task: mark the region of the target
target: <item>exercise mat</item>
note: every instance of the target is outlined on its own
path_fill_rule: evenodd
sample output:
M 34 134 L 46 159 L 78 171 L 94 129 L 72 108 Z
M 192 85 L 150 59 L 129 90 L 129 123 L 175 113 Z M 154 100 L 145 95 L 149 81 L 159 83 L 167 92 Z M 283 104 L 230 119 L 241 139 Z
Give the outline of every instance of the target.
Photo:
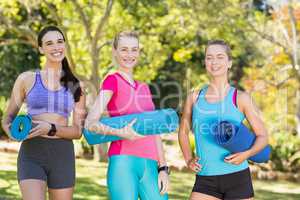
M 32 128 L 32 120 L 30 116 L 26 115 L 20 115 L 16 116 L 11 125 L 10 131 L 13 138 L 18 141 L 22 141 L 22 140 L 26 139 L 29 133 Z
M 175 110 L 171 109 L 161 109 L 163 110 L 158 110 L 140 113 L 126 115 L 114 117 L 108 117 L 100 119 L 100 123 L 109 126 L 109 127 L 119 129 L 124 127 L 133 120 L 137 119 L 132 128 L 138 133 L 142 135 L 150 135 L 165 134 L 174 132 L 178 128 L 179 120 L 178 116 Z M 83 129 L 83 133 L 87 141 L 90 145 L 104 143 L 118 140 L 122 140 L 123 138 L 117 136 L 100 134 Z
M 242 122 L 240 126 L 236 126 L 233 124 L 227 121 L 221 121 L 214 129 L 214 137 L 216 142 L 223 147 L 231 152 L 231 153 L 235 153 L 247 150 L 248 149 L 254 144 L 256 137 L 256 135 L 249 130 Z M 270 157 L 271 149 L 270 145 L 267 145 L 267 146 L 255 155 L 248 158 L 252 161 L 259 163 L 266 162 L 268 161 Z

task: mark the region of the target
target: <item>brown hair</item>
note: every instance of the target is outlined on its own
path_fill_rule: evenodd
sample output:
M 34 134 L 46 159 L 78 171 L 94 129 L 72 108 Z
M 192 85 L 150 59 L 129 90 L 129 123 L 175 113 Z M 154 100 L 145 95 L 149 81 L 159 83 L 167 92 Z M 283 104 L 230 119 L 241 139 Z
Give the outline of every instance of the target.
M 212 41 L 208 41 L 208 42 L 205 49 L 205 56 L 207 51 L 207 50 L 209 46 L 216 45 L 220 45 L 224 47 L 225 51 L 225 52 L 227 55 L 229 60 L 232 60 L 231 48 L 230 47 L 228 43 L 227 43 L 223 40 L 210 40 Z
M 80 96 L 83 94 L 80 85 L 79 81 L 75 76 L 71 70 L 67 59 L 65 56 L 62 61 L 62 69 L 64 73 L 60 80 L 61 84 L 66 88 L 70 90 L 74 97 L 75 102 L 77 102 L 80 100 Z M 42 40 L 43 38 L 46 34 L 47 33 L 51 31 L 55 31 L 59 32 L 62 36 L 64 41 L 65 41 L 65 37 L 63 33 L 58 27 L 54 26 L 46 26 L 39 32 L 37 40 L 38 40 L 38 46 L 41 47 L 42 47 Z
M 123 37 L 129 37 L 136 38 L 139 42 L 139 37 L 137 33 L 133 31 L 123 31 L 121 32 L 120 32 L 114 37 L 113 44 L 114 49 L 117 49 L 119 42 L 120 38 Z

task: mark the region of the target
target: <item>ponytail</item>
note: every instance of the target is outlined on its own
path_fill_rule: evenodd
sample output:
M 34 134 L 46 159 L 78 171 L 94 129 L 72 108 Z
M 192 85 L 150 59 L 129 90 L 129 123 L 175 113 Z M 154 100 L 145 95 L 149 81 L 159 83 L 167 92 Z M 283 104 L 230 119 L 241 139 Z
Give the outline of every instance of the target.
M 66 88 L 70 90 L 73 95 L 75 102 L 78 102 L 82 93 L 82 89 L 81 89 L 79 81 L 74 75 L 70 69 L 69 64 L 66 57 L 62 60 L 62 65 L 63 75 L 60 80 L 61 84 Z

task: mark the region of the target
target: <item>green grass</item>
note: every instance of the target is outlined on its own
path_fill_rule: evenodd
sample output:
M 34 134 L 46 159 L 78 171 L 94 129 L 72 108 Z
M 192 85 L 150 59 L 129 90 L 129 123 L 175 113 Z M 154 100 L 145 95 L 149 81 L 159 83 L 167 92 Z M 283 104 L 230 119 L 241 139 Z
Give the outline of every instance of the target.
M 76 186 L 74 196 L 74 200 L 107 200 L 106 175 L 107 164 L 95 162 L 96 161 L 81 159 L 76 159 L 76 167 L 77 173 L 76 182 Z M 300 199 L 300 184 L 282 181 L 254 181 L 256 199 L 261 200 L 278 200 L 276 199 L 293 200 Z M 20 194 L 16 178 L 16 166 L 17 154 L 0 152 L 0 200 L 20 199 Z M 171 186 L 169 194 L 170 200 L 187 200 L 194 182 L 194 175 L 189 173 L 181 172 L 172 172 L 171 177 Z

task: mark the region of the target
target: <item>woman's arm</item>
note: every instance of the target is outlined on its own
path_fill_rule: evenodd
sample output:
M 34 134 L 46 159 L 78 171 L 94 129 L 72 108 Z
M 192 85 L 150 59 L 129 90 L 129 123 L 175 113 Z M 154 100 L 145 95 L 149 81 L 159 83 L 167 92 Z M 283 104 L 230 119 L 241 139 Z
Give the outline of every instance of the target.
M 201 166 L 198 162 L 199 158 L 193 158 L 189 138 L 189 133 L 191 129 L 192 117 L 192 109 L 193 103 L 194 103 L 198 93 L 194 92 L 187 97 L 183 111 L 180 124 L 178 137 L 180 146 L 183 153 L 184 158 L 187 165 L 190 169 L 196 172 L 200 171 L 201 167 Z
M 192 112 L 193 98 L 193 94 L 190 94 L 187 98 L 185 103 L 181 119 L 180 124 L 178 136 L 179 142 L 186 164 L 192 159 L 192 152 L 189 139 L 189 133 L 191 128 Z
M 255 142 L 252 147 L 248 150 L 249 154 L 250 157 L 254 155 L 263 149 L 268 143 L 268 136 L 267 131 L 261 117 L 261 114 L 255 103 L 249 94 L 243 92 L 237 97 L 241 100 L 240 101 L 238 100 L 239 105 L 243 113 L 245 114 L 246 118 L 254 132 L 256 136 L 256 138 Z
M 113 94 L 113 91 L 107 90 L 101 90 L 94 103 L 90 110 L 89 109 L 88 115 L 85 121 L 85 128 L 90 131 L 103 134 L 112 135 L 116 135 L 116 129 L 111 128 L 100 123 L 99 122 L 100 119 L 104 113 L 107 107 L 107 105 L 111 99 Z
M 165 194 L 168 190 L 169 184 L 169 176 L 168 171 L 162 170 L 163 171 L 159 171 L 158 179 L 158 183 L 160 191 L 161 194 Z M 159 167 L 162 167 L 167 166 L 166 160 L 164 154 L 163 146 L 161 138 L 158 134 L 157 136 L 155 136 L 156 141 L 156 145 L 158 153 L 158 163 Z
M 25 83 L 26 78 L 28 80 L 31 73 L 32 72 L 25 72 L 21 74 L 20 74 L 16 80 L 13 87 L 10 100 L 9 100 L 7 109 L 6 110 L 4 113 L 4 116 L 2 120 L 2 125 L 3 129 L 7 134 L 10 138 L 11 137 L 10 132 L 10 126 L 12 121 L 15 117 L 19 111 L 24 101 L 26 92 Z
M 158 135 L 155 137 L 156 141 L 156 145 L 158 153 L 158 162 L 159 166 L 167 166 L 167 165 L 164 153 L 162 141 L 160 136 Z
M 239 164 L 250 157 L 256 154 L 264 148 L 268 143 L 268 136 L 267 131 L 261 118 L 259 110 L 250 96 L 250 95 L 244 92 L 238 92 L 237 105 L 241 112 L 243 112 L 253 131 L 256 136 L 256 138 L 255 142 L 251 148 L 246 151 L 230 155 L 230 156 L 226 157 L 226 161 L 233 164 Z
M 87 118 L 85 122 L 85 128 L 88 130 L 96 133 L 100 133 L 106 135 L 115 135 L 123 138 L 132 140 L 137 139 L 142 137 L 144 136 L 139 135 L 134 131 L 132 127 L 136 120 L 134 120 L 128 124 L 128 125 L 123 128 L 119 129 L 112 128 L 103 124 L 99 122 L 99 120 L 102 116 L 105 110 L 107 110 L 107 106 L 111 98 L 112 98 L 113 92 L 109 90 L 101 90 L 94 104 L 91 108 L 88 114 Z

